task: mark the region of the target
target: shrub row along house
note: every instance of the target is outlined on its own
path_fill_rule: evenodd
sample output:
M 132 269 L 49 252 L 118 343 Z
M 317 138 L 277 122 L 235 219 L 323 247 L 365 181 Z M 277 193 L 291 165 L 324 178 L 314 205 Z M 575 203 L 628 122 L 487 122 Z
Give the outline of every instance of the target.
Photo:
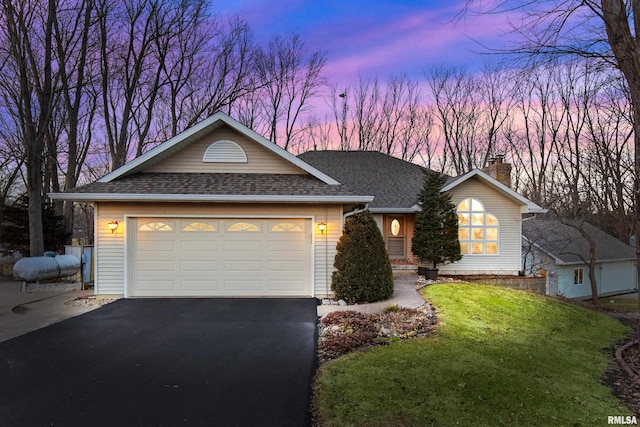
M 91 184 L 63 193 L 50 194 L 52 198 L 95 203 L 95 293 L 128 297 L 163 296 L 312 296 L 321 298 L 331 295 L 331 277 L 337 242 L 341 235 L 345 218 L 362 207 L 369 207 L 382 233 L 389 255 L 394 264 L 416 265 L 410 247 L 418 205 L 417 198 L 423 182 L 423 167 L 376 152 L 311 151 L 296 157 L 224 114 L 217 113 Z M 463 255 L 459 262 L 439 267 L 441 274 L 517 274 L 521 268 L 522 215 L 545 211 L 509 187 L 509 166 L 498 159 L 484 171 L 475 170 L 448 180 L 443 190 L 450 192 L 459 216 L 459 238 Z

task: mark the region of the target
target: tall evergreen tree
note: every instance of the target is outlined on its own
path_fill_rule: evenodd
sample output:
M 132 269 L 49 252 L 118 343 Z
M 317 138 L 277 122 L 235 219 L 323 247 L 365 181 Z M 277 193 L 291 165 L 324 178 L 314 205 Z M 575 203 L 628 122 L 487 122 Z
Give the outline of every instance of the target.
M 412 251 L 421 263 L 431 263 L 434 269 L 440 264 L 457 261 L 462 258 L 458 236 L 458 220 L 455 206 L 451 201 L 451 195 L 441 191 L 446 181 L 446 176 L 427 169 L 424 177 L 423 186 L 419 195 L 419 205 L 421 209 L 417 216 L 412 243 Z
M 337 298 L 342 299 L 349 303 L 375 302 L 389 298 L 393 293 L 394 287 L 392 270 L 382 235 L 371 213 L 369 210 L 349 216 L 345 222 L 344 231 L 337 245 L 337 252 L 334 262 L 335 271 L 332 276 L 332 289 L 335 293 Z

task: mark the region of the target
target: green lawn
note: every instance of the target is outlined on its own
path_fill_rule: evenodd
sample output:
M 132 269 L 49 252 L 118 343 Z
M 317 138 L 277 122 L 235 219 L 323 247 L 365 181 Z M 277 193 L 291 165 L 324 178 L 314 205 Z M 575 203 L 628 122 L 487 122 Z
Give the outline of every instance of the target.
M 439 320 L 436 333 L 429 337 L 405 341 L 348 355 L 322 366 L 318 378 L 316 396 L 316 410 L 324 426 L 513 426 L 517 425 L 544 426 L 582 426 L 607 425 L 607 415 L 630 415 L 602 382 L 603 375 L 611 359 L 608 349 L 630 332 L 619 322 L 601 314 L 537 295 L 482 285 L 458 284 L 437 284 L 423 289 L 423 295 L 437 307 Z
M 640 311 L 640 306 L 638 302 L 637 294 L 634 294 L 631 298 L 627 296 L 623 297 L 619 296 L 611 297 L 604 297 L 599 299 L 599 303 L 604 307 L 608 307 L 613 308 L 620 310 L 631 311 Z

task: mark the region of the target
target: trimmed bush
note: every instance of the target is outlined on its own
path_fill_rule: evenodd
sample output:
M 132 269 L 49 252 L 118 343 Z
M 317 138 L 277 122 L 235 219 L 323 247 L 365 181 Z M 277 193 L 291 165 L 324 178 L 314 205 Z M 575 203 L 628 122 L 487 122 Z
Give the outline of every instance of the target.
M 369 210 L 349 216 L 346 220 L 343 233 L 337 245 L 337 252 L 334 263 L 335 270 L 332 276 L 332 289 L 338 299 L 342 299 L 351 304 L 356 303 L 371 303 L 389 298 L 393 292 L 393 274 L 382 235 L 372 215 Z

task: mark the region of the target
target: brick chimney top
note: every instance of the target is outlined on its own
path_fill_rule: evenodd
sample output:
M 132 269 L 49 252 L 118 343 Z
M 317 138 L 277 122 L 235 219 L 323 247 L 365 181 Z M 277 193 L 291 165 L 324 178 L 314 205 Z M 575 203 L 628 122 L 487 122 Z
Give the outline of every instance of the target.
M 512 167 L 509 163 L 505 163 L 504 160 L 505 156 L 502 154 L 500 154 L 488 160 L 488 164 L 483 170 L 485 173 L 503 184 L 508 187 L 511 187 L 511 175 Z

